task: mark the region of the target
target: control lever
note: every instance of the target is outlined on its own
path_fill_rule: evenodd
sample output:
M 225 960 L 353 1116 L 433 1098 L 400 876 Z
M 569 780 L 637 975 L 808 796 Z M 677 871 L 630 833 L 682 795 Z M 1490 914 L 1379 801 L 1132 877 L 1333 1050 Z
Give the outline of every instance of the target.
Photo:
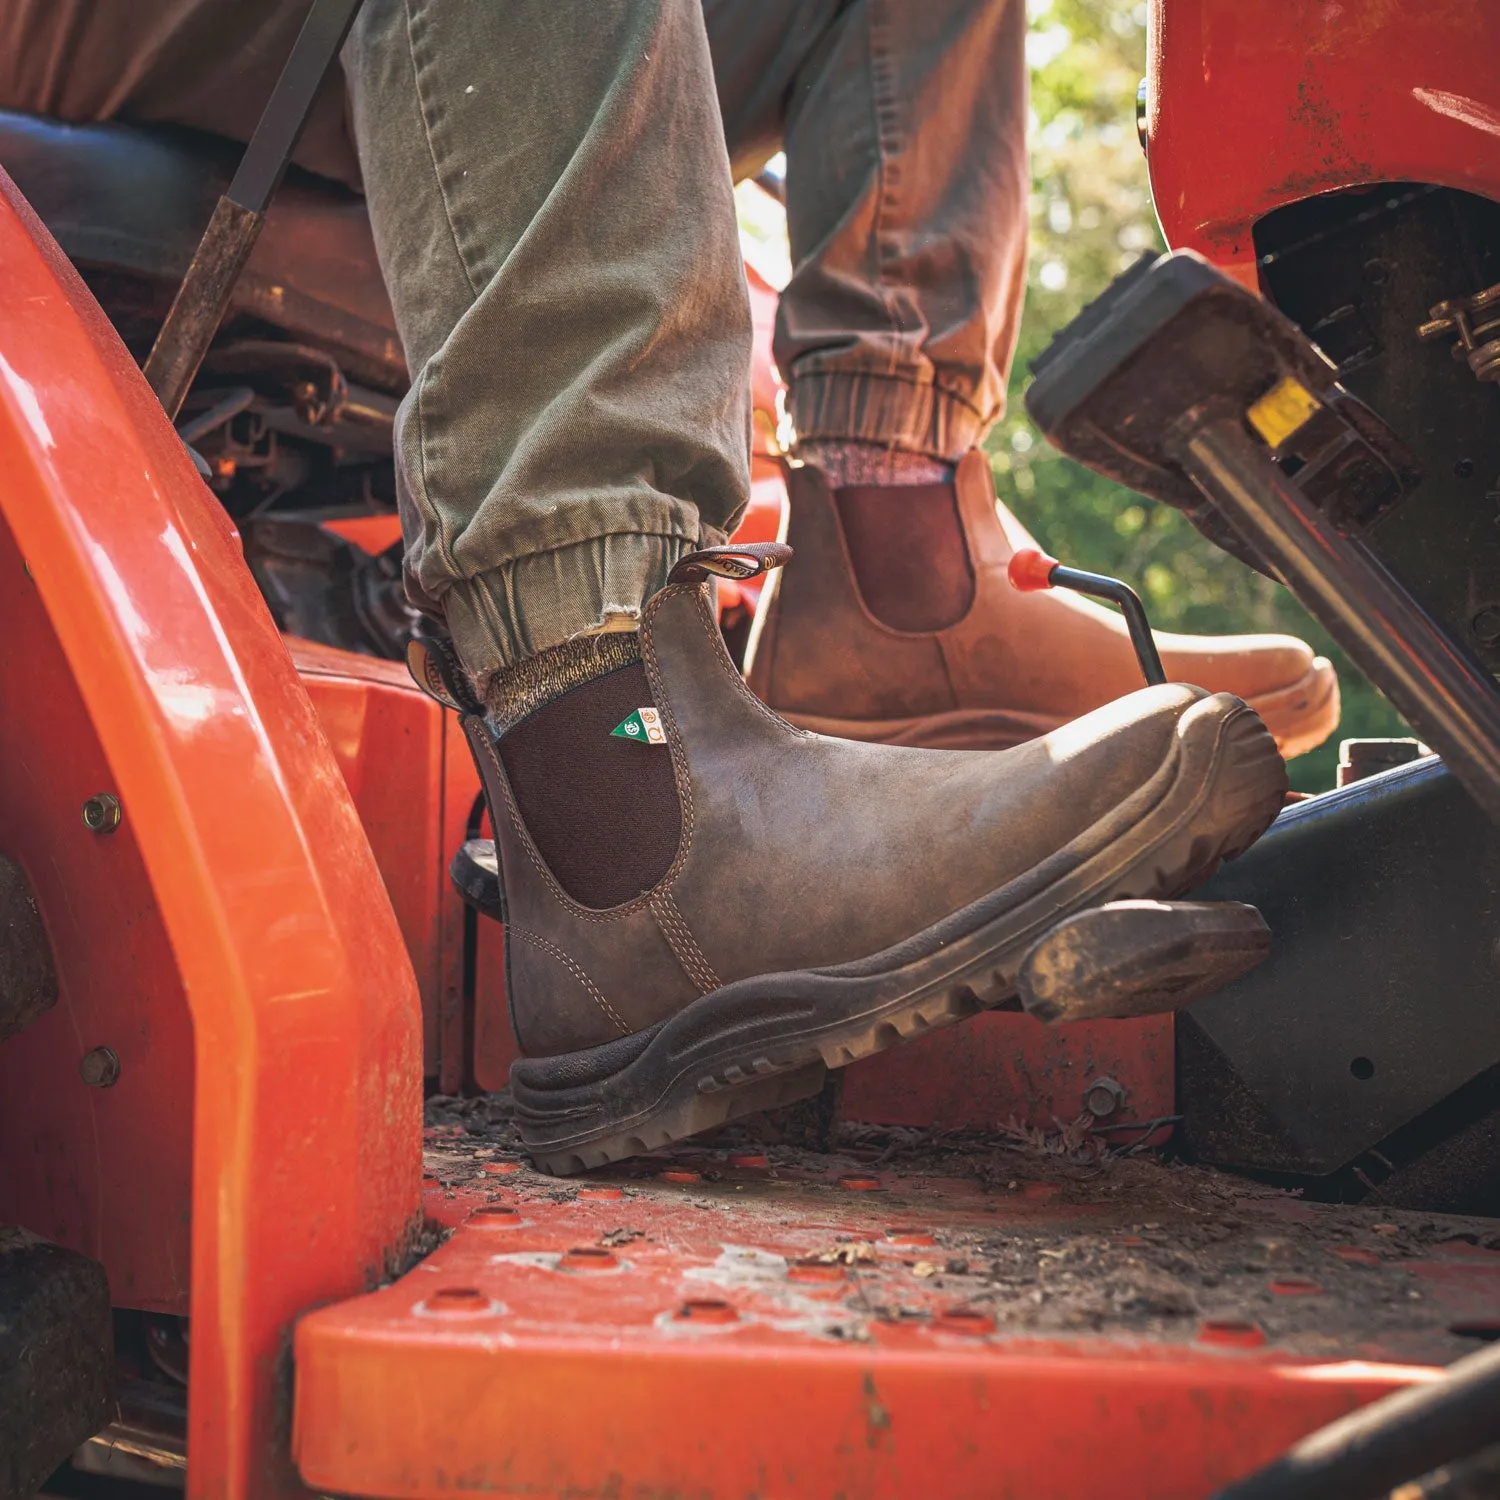
M 1162 685 L 1167 679 L 1142 600 L 1127 584 L 1114 578 L 1068 567 L 1038 549 L 1026 548 L 1014 553 L 1007 568 L 1010 585 L 1022 593 L 1061 587 L 1116 604 L 1124 615 L 1132 644 L 1147 685 Z

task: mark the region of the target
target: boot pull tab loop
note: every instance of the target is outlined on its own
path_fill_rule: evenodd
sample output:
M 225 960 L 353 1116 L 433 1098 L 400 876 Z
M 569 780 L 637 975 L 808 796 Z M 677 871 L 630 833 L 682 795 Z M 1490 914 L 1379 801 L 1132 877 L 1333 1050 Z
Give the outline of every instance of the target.
M 759 576 L 790 561 L 794 552 L 790 546 L 776 541 L 711 547 L 690 553 L 678 561 L 669 574 L 668 584 L 686 584 L 701 583 L 714 576 L 740 581 Z
M 445 706 L 463 714 L 483 716 L 484 709 L 474 692 L 451 641 L 445 637 L 425 633 L 412 635 L 407 644 L 406 661 L 409 671 L 420 688 Z

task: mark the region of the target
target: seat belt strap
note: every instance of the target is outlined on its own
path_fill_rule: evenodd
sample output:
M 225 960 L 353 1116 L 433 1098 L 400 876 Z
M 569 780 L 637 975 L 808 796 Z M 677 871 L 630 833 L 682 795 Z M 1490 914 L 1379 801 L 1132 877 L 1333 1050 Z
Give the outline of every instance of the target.
M 221 196 L 142 369 L 170 419 L 174 420 L 222 320 L 239 277 L 263 227 L 265 215 L 306 124 L 319 89 L 344 42 L 361 0 L 314 0 L 226 193 Z

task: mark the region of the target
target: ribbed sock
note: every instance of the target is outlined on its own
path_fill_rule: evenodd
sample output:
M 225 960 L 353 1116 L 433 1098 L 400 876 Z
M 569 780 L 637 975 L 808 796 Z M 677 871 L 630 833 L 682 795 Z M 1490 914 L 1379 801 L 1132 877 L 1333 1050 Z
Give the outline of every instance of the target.
M 817 467 L 832 489 L 861 486 L 924 486 L 947 483 L 952 478 L 955 466 L 951 463 L 925 455 L 871 443 L 848 440 L 820 440 L 798 445 L 797 456 Z
M 674 860 L 682 826 L 671 752 L 664 741 L 612 732 L 641 710 L 654 708 L 636 632 L 618 632 L 579 637 L 492 677 L 483 693 L 488 715 L 499 736 L 499 754 L 522 820 L 539 852 L 564 892 L 586 907 L 603 910 L 631 899 L 656 885 Z

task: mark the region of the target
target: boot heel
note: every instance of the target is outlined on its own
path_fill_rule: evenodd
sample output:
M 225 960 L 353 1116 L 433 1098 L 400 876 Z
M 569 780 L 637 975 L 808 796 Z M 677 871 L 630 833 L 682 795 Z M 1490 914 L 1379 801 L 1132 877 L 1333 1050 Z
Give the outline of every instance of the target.
M 1052 926 L 1024 956 L 1016 982 L 1026 1012 L 1047 1023 L 1129 1017 L 1176 1011 L 1228 984 L 1260 964 L 1270 951 L 1271 932 L 1256 907 L 1238 902 L 1202 903 L 1121 900 L 1077 913 Z

